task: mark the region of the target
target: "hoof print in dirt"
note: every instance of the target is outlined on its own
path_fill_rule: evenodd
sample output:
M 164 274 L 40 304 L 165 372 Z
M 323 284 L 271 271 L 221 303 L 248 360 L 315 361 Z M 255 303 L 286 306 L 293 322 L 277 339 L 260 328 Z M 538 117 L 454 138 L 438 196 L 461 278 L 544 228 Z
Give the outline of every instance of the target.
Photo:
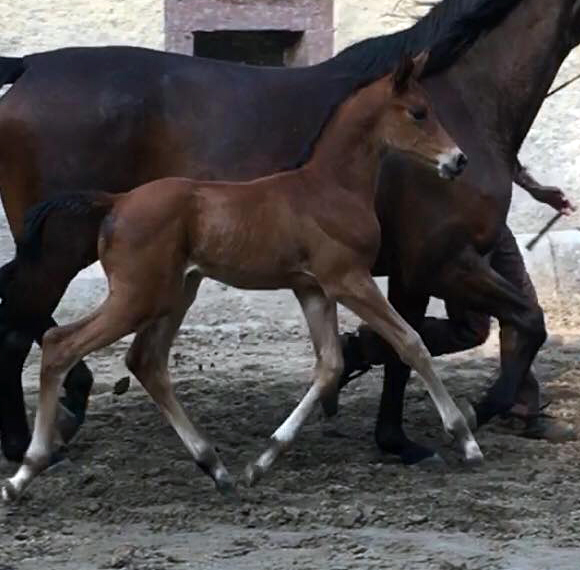
M 113 552 L 110 560 L 109 567 L 113 569 L 118 569 L 129 568 L 134 560 L 136 555 L 136 548 L 130 545 L 123 545 L 116 548 Z

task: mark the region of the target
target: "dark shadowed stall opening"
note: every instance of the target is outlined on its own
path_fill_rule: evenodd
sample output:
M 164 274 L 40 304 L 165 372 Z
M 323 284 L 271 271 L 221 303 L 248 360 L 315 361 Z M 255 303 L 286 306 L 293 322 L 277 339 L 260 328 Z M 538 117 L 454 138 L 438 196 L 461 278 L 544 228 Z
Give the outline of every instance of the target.
M 198 56 L 244 63 L 254 65 L 283 66 L 292 64 L 294 52 L 303 35 L 303 31 L 273 30 L 247 31 L 235 30 L 225 30 L 209 32 L 199 31 L 193 33 L 193 53 Z
M 335 30 L 333 0 L 165 0 L 165 28 L 166 50 L 173 52 L 258 65 L 281 66 L 303 66 L 318 63 L 332 56 Z

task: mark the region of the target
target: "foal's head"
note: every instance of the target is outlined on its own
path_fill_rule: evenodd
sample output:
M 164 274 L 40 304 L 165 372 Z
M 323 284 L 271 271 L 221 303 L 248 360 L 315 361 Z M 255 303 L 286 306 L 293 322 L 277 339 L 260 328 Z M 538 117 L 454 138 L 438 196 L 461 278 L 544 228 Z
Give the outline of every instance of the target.
M 408 57 L 404 59 L 393 73 L 378 81 L 370 88 L 379 90 L 374 94 L 384 98 L 376 133 L 379 141 L 387 147 L 391 147 L 410 154 L 427 164 L 437 169 L 441 177 L 451 179 L 461 174 L 467 163 L 467 158 L 461 150 L 439 122 L 426 91 L 418 84 L 418 79 L 429 56 L 425 52 L 414 59 Z

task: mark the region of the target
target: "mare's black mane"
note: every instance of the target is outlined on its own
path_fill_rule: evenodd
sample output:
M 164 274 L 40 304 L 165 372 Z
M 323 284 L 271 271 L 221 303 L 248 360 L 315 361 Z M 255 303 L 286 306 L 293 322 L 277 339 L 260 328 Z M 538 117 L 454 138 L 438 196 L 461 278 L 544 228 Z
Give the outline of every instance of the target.
M 430 56 L 423 72 L 423 77 L 438 73 L 453 65 L 475 42 L 482 34 L 498 25 L 522 0 L 443 0 L 431 8 L 427 14 L 406 30 L 361 41 L 347 48 L 331 59 L 321 64 L 321 68 L 330 70 L 339 81 L 333 82 L 332 98 L 328 103 L 328 112 L 323 119 L 315 136 L 302 151 L 300 159 L 289 167 L 295 168 L 303 165 L 309 160 L 325 126 L 341 103 L 355 91 L 393 71 L 401 60 L 407 55 L 413 57 L 425 50 L 429 50 Z

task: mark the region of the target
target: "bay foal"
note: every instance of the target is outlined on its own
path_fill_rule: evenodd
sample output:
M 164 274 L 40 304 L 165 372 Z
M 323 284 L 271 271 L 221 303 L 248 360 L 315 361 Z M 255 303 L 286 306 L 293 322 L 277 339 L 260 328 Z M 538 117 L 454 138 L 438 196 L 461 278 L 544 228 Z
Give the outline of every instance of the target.
M 448 432 L 458 440 L 468 461 L 483 458 L 463 416 L 432 369 L 431 357 L 418 336 L 386 301 L 369 274 L 380 244 L 380 231 L 374 208 L 375 185 L 383 153 L 391 147 L 411 153 L 449 178 L 461 173 L 467 159 L 437 121 L 426 94 L 416 81 L 427 56 L 423 55 L 414 60 L 406 59 L 393 73 L 362 88 L 341 105 L 322 130 L 309 159 L 302 167 L 247 183 L 202 182 L 181 178 L 167 178 L 148 183 L 126 194 L 84 193 L 41 204 L 30 218 L 28 247 L 40 237 L 43 220 L 59 209 L 70 207 L 75 216 L 89 213 L 103 217 L 98 245 L 99 257 L 109 281 L 109 296 L 95 312 L 72 324 L 51 329 L 44 335 L 39 404 L 32 440 L 19 471 L 1 489 L 5 500 L 17 498 L 34 477 L 48 465 L 54 435 L 59 389 L 68 371 L 85 356 L 133 332 L 137 333 L 126 359 L 127 365 L 161 409 L 199 465 L 224 493 L 233 492 L 234 482 L 205 434 L 188 420 L 172 389 L 167 364 L 171 344 L 204 276 L 238 287 L 253 289 L 292 288 L 305 314 L 316 355 L 313 384 L 303 399 L 273 435 L 268 449 L 245 472 L 251 484 L 269 469 L 279 454 L 293 443 L 301 426 L 319 401 L 328 415 L 336 412 L 338 378 L 343 366 L 337 327 L 337 301 L 351 310 L 376 330 L 423 379 Z M 23 255 L 27 244 L 21 243 L 19 248 Z M 47 223 L 43 233 L 51 231 Z

